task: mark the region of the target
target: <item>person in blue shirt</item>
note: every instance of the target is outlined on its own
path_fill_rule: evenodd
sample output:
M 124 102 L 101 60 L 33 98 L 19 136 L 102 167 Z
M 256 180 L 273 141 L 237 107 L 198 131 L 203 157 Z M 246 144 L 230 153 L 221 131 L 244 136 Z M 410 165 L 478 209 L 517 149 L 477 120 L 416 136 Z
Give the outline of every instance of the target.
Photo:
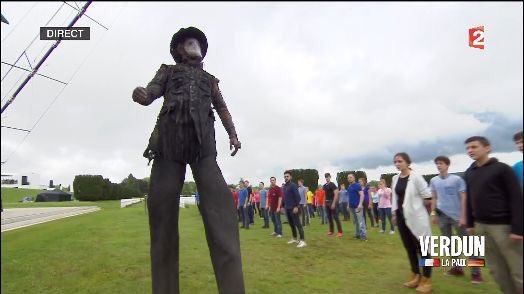
M 432 193 L 431 208 L 431 218 L 434 225 L 438 224 L 442 235 L 451 238 L 454 228 L 457 235 L 462 237 L 467 235 L 465 228 L 466 222 L 466 185 L 464 180 L 459 176 L 448 173 L 450 163 L 450 159 L 445 156 L 438 156 L 433 160 L 440 174 L 430 179 L 430 188 Z M 471 267 L 471 282 L 477 284 L 482 282 L 481 272 L 479 267 Z M 445 273 L 449 276 L 463 276 L 464 274 L 462 267 L 458 266 L 454 266 Z
M 356 227 L 355 232 L 355 238 L 365 241 L 367 241 L 365 221 L 363 215 L 363 208 L 364 194 L 361 185 L 355 181 L 355 176 L 352 172 L 347 178 L 349 183 L 347 190 L 349 195 L 349 203 L 350 211 L 353 216 L 353 221 Z
M 349 195 L 347 190 L 345 184 L 341 184 L 340 187 L 340 194 L 341 210 L 343 214 L 343 219 L 344 221 L 348 221 L 349 219 Z
M 268 190 L 264 187 L 264 183 L 260 181 L 259 185 L 260 191 L 259 190 L 260 202 L 260 212 L 262 216 L 264 221 L 264 226 L 263 224 L 262 228 L 269 228 L 269 216 L 267 208 L 268 208 L 268 199 L 267 201 Z
M 288 220 L 288 222 L 291 228 L 293 238 L 287 244 L 293 244 L 298 243 L 296 247 L 299 248 L 307 246 L 304 240 L 304 231 L 301 223 L 299 219 L 300 205 L 300 195 L 296 184 L 291 181 L 292 177 L 290 172 L 286 171 L 284 174 L 285 184 L 283 185 L 284 201 L 284 206 Z M 297 238 L 297 229 L 299 233 L 300 239 Z
M 524 181 L 523 176 L 524 178 L 523 171 L 523 161 L 521 160 L 513 165 L 513 169 L 516 175 L 521 188 L 521 193 L 523 190 L 523 183 Z M 513 138 L 514 141 L 517 146 L 518 150 L 522 152 L 523 150 L 523 131 L 519 131 L 521 132 L 516 133 Z
M 241 228 L 249 229 L 250 219 L 249 221 L 248 208 L 248 204 L 249 198 L 248 191 L 245 185 L 244 181 L 241 180 L 239 183 L 240 190 L 239 191 L 239 196 L 238 209 L 240 209 L 243 224 Z
M 361 185 L 364 196 L 363 209 L 363 213 L 364 221 L 367 229 L 367 221 L 366 216 L 370 216 L 369 217 L 371 221 L 371 227 L 375 227 L 373 214 L 372 209 L 372 203 L 370 203 L 369 198 L 369 188 L 367 185 L 367 180 L 364 178 L 359 178 L 358 181 Z M 378 228 L 378 223 L 377 226 Z

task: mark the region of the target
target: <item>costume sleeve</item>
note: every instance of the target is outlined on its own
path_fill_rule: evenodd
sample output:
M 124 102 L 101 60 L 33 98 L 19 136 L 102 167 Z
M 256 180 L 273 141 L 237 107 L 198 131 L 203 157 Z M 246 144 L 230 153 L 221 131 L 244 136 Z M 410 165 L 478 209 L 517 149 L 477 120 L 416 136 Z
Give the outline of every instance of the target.
M 220 118 L 224 127 L 230 138 L 238 138 L 232 118 L 232 117 L 223 98 L 218 85 L 219 80 L 215 78 L 212 84 L 212 104 Z
M 164 95 L 166 84 L 166 83 L 168 76 L 168 67 L 166 64 L 162 64 L 157 72 L 155 76 L 148 84 L 146 88 L 150 102 L 152 102 L 156 99 Z

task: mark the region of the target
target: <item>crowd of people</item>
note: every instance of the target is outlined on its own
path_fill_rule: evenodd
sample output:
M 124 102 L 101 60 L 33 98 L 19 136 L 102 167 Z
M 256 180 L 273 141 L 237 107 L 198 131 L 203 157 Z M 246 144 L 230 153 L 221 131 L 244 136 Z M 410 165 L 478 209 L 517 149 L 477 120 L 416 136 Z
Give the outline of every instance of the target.
M 490 272 L 504 293 L 522 293 L 522 220 L 523 206 L 522 198 L 523 178 L 522 161 L 517 162 L 512 168 L 494 158 L 490 158 L 491 144 L 486 137 L 474 136 L 465 141 L 467 153 L 474 161 L 465 173 L 464 179 L 448 172 L 451 162 L 448 157 L 440 155 L 433 159 L 439 174 L 431 179 L 429 185 L 421 175 L 411 169 L 411 160 L 408 154 L 403 152 L 395 154 L 393 162 L 399 173 L 393 177 L 390 188 L 383 178 L 377 184 L 368 184 L 366 178 L 356 179 L 353 173 L 347 176 L 349 185 L 332 183 L 330 173 L 324 174 L 325 184 L 319 185 L 314 192 L 304 185 L 304 180 L 299 178 L 296 185 L 289 171 L 284 172 L 284 183 L 279 186 L 275 177 L 271 177 L 269 188 L 261 181 L 255 190 L 247 180 L 241 180 L 237 189 L 231 189 L 235 203 L 241 228 L 248 229 L 254 225 L 256 213 L 263 221 L 262 228 L 268 229 L 270 220 L 273 225 L 272 237 L 283 238 L 282 222 L 290 225 L 292 238 L 287 242 L 299 248 L 306 246 L 304 228 L 318 218 L 321 225 L 329 224 L 327 235 L 343 236 L 342 221 L 352 221 L 354 225 L 354 238 L 367 242 L 368 223 L 373 228 L 378 228 L 380 233 L 385 233 L 389 223 L 389 234 L 394 235 L 397 231 L 407 254 L 411 271 L 410 276 L 404 287 L 416 288 L 417 292 L 428 293 L 432 291 L 431 266 L 419 266 L 419 258 L 431 258 L 421 254 L 419 236 L 432 236 L 431 223 L 438 225 L 441 235 L 450 237 L 454 235 L 463 236 L 478 234 L 485 237 L 485 259 Z M 483 282 L 480 267 L 471 267 L 471 283 L 478 284 Z M 464 269 L 457 266 L 449 269 L 445 274 L 451 276 L 464 276 Z M 513 138 L 519 150 L 523 150 L 523 136 L 521 130 Z

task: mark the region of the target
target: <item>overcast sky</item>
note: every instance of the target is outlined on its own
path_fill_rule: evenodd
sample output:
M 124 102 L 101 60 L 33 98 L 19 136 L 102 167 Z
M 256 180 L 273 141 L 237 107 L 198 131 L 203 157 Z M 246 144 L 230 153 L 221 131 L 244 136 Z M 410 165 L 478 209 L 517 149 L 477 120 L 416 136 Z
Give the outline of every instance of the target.
M 492 141 L 495 157 L 510 165 L 523 158 L 512 142 L 512 135 L 523 128 L 523 6 L 522 2 L 502 3 L 339 3 L 239 3 L 93 2 L 86 13 L 110 29 L 105 29 L 83 16 L 75 26 L 91 26 L 91 41 L 63 41 L 38 72 L 69 83 L 54 102 L 64 85 L 41 77 L 34 77 L 2 116 L 2 126 L 31 129 L 50 105 L 49 109 L 24 142 L 25 133 L 2 128 L 2 172 L 38 172 L 44 184 L 51 178 L 56 183 L 71 184 L 76 174 L 100 174 L 118 183 L 130 173 L 138 178 L 149 177 L 150 167 L 142 156 L 162 103 L 162 97 L 146 108 L 131 101 L 132 90 L 149 82 L 162 63 L 174 64 L 169 49 L 170 37 L 182 27 L 196 26 L 208 36 L 209 48 L 204 62 L 206 70 L 220 79 L 221 90 L 234 120 L 242 148 L 235 157 L 230 157 L 227 135 L 219 120 L 215 123 L 219 164 L 228 183 L 235 183 L 241 176 L 257 183 L 274 175 L 283 182 L 283 170 L 290 168 L 317 168 L 321 174 L 346 170 L 364 169 L 370 179 L 378 179 L 381 173 L 396 172 L 391 159 L 396 152 L 407 151 L 415 162 L 414 169 L 422 173 L 436 173 L 431 160 L 441 154 L 451 156 L 451 171 L 462 171 L 473 162 L 465 155 L 463 141 L 471 135 L 485 135 Z M 1 61 L 13 63 L 63 3 L 59 2 L 2 2 L 2 13 L 11 24 L 1 24 Z M 1 83 L 2 105 L 27 73 L 14 68 Z M 485 50 L 468 47 L 468 28 L 485 25 Z M 53 42 L 36 40 L 26 52 L 33 67 Z M 47 26 L 65 26 L 74 16 L 74 10 L 65 4 Z M 31 67 L 24 55 L 17 65 L 27 68 Z M 2 63 L 1 72 L 3 78 L 9 68 Z M 193 180 L 189 167 L 185 180 Z

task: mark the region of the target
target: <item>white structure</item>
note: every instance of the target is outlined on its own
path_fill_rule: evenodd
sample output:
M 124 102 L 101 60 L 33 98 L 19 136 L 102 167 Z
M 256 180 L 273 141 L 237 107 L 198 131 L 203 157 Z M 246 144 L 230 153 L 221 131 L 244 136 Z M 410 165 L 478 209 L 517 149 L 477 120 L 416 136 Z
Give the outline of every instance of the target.
M 40 185 L 40 175 L 36 173 L 17 173 L 3 172 L 2 170 L 1 177 L 1 187 L 12 188 L 19 188 L 38 189 L 42 189 L 42 185 Z
M 120 207 L 123 208 L 129 206 L 133 204 L 142 202 L 145 199 L 143 198 L 132 198 L 128 199 L 121 199 L 121 202 Z

